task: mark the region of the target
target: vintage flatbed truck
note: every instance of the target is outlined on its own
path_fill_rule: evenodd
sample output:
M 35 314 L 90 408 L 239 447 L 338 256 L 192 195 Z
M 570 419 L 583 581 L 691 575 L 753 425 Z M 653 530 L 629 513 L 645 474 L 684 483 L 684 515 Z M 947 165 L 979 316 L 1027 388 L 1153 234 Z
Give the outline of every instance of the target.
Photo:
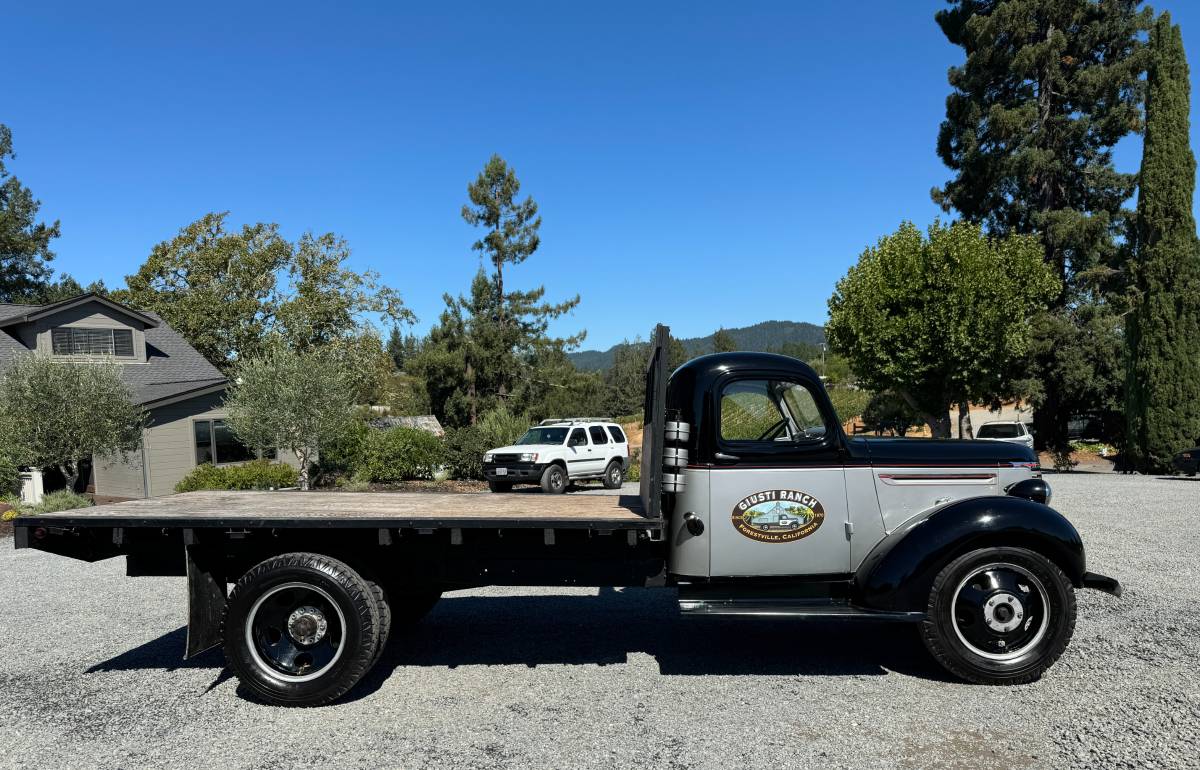
M 657 328 L 647 369 L 640 495 L 621 497 L 524 494 L 369 494 L 305 492 L 195 493 L 16 519 L 14 544 L 88 561 L 125 556 L 128 576 L 187 576 L 188 626 L 186 657 L 222 645 L 229 665 L 253 695 L 276 705 L 318 705 L 333 701 L 354 686 L 379 658 L 393 628 L 417 622 L 446 591 L 486 585 L 648 586 L 675 588 L 681 614 L 848 618 L 915 623 L 932 656 L 958 677 L 978 683 L 1011 684 L 1035 680 L 1059 657 L 1075 629 L 1075 588 L 1091 587 L 1120 596 L 1118 581 L 1086 571 L 1083 544 L 1073 525 L 1048 505 L 1051 495 L 1030 449 L 1007 442 L 847 438 L 814 370 L 792 358 L 762 353 L 725 353 L 696 358 L 667 376 L 667 328 Z

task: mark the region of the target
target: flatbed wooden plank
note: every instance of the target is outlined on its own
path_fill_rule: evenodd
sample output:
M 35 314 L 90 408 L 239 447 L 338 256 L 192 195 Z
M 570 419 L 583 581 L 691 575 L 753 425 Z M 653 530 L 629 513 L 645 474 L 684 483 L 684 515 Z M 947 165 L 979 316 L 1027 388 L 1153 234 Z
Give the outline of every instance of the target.
M 405 527 L 553 527 L 603 529 L 658 528 L 662 522 L 644 517 L 640 497 L 631 495 L 574 495 L 404 492 L 388 493 L 319 492 L 239 492 L 207 491 L 103 505 L 51 514 L 19 517 L 17 526 L 210 527 Z

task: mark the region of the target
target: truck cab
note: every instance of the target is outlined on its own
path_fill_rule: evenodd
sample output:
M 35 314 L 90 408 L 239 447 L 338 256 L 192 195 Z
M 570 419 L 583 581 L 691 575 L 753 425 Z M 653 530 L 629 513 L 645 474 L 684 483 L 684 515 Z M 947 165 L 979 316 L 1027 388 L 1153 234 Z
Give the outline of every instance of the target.
M 708 536 L 675 538 L 668 570 L 681 578 L 786 575 L 852 575 L 879 541 L 914 518 L 961 499 L 1003 495 L 1014 484 L 1040 476 L 1035 455 L 1027 447 L 1007 443 L 847 437 L 817 374 L 802 361 L 768 353 L 725 353 L 695 358 L 670 375 L 666 398 L 668 419 L 689 424 L 689 438 L 663 450 L 672 476 L 673 504 L 686 515 L 671 517 L 677 535 L 690 522 L 700 521 Z M 805 521 L 802 527 L 784 526 L 782 516 Z
M 952 673 L 976 683 L 1011 684 L 1035 680 L 1064 650 L 1074 626 L 1074 587 L 1090 587 L 1121 595 L 1117 581 L 1086 571 L 1081 538 L 1069 522 L 1049 506 L 1051 494 L 1031 447 L 1006 442 L 848 437 L 816 372 L 799 360 L 767 353 L 739 352 L 696 357 L 671 373 L 661 391 L 663 427 L 646 429 L 663 437 L 661 476 L 668 542 L 667 573 L 678 588 L 683 615 L 788 615 L 802 617 L 870 618 L 918 623 L 929 652 Z

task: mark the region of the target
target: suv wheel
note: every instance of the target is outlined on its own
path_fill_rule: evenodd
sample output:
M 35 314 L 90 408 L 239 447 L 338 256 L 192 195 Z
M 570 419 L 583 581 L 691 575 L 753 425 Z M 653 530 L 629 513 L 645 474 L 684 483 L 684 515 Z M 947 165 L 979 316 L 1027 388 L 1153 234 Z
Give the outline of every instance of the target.
M 1057 660 L 1071 638 L 1075 626 L 1076 606 L 1072 584 L 1064 573 L 1044 555 L 1022 548 L 996 548 L 977 549 L 952 561 L 936 576 L 930 592 L 926 617 L 921 626 L 923 640 L 930 653 L 947 670 L 965 680 L 982 684 L 1021 684 L 1036 680 Z
M 544 492 L 550 494 L 561 494 L 565 492 L 568 485 L 567 475 L 564 469 L 558 465 L 550 465 L 544 471 L 541 478 L 541 487 Z
M 607 468 L 603 479 L 604 487 L 608 489 L 617 489 L 621 487 L 623 480 L 623 473 L 620 462 L 615 460 L 610 462 Z

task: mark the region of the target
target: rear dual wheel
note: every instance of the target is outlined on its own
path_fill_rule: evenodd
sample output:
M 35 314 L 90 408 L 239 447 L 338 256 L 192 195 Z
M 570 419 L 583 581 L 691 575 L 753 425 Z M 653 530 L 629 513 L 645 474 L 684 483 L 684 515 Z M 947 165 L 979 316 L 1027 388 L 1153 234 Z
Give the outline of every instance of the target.
M 433 589 L 392 589 L 379 582 L 367 580 L 343 561 L 313 553 L 289 553 L 267 559 L 251 569 L 238 581 L 226 605 L 222 626 L 225 656 L 231 669 L 254 696 L 268 703 L 283 706 L 315 706 L 330 703 L 354 687 L 382 656 L 392 629 L 409 627 L 430 611 L 442 593 Z
M 1058 659 L 1073 635 L 1076 613 L 1074 591 L 1070 580 L 1054 563 L 1041 554 L 1022 548 L 983 548 L 966 554 L 950 562 L 937 576 L 931 588 L 926 615 L 921 627 L 923 640 L 928 650 L 943 667 L 964 680 L 982 684 L 1018 684 L 1034 681 Z
M 242 683 L 257 697 L 275 705 L 314 706 L 332 702 L 353 687 L 376 661 L 384 628 L 381 618 L 381 594 L 349 566 L 336 559 L 312 553 L 289 553 L 267 559 L 251 569 L 238 581 L 226 605 L 222 628 L 226 660 Z

